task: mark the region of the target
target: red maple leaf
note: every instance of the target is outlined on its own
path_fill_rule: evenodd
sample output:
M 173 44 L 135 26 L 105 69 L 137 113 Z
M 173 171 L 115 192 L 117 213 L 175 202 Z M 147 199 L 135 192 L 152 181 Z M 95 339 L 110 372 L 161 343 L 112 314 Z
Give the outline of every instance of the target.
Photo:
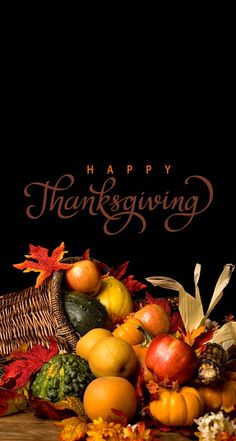
M 121 266 L 120 264 L 116 269 L 112 269 L 110 272 L 110 274 L 114 277 L 119 280 L 123 277 L 126 272 L 127 268 L 129 264 L 129 261 L 124 262 Z
M 146 288 L 147 286 L 147 285 L 140 282 L 136 280 L 135 280 L 133 275 L 129 275 L 124 279 L 122 279 L 122 283 L 124 284 L 131 294 L 135 292 L 137 292 L 141 290 Z
M 68 269 L 73 265 L 71 264 L 60 263 L 60 261 L 63 257 L 66 252 L 68 252 L 64 250 L 64 242 L 62 242 L 59 247 L 55 248 L 50 256 L 48 256 L 49 250 L 46 248 L 39 246 L 29 245 L 30 254 L 24 256 L 32 260 L 25 260 L 24 262 L 17 264 L 13 264 L 14 267 L 21 270 L 25 270 L 22 272 L 31 272 L 29 271 L 39 272 L 40 274 L 37 278 L 35 287 L 38 288 L 43 282 L 47 278 L 55 271 Z
M 56 341 L 51 337 L 49 337 L 50 343 L 49 349 L 41 345 L 34 345 L 32 348 L 25 352 L 20 351 L 16 351 L 11 354 L 14 356 L 14 361 L 10 363 L 4 367 L 4 373 L 0 380 L 0 387 L 3 386 L 11 385 L 11 390 L 13 391 L 25 385 L 32 375 L 39 371 L 42 366 L 58 353 L 58 349 Z M 12 381 L 14 382 L 12 387 Z
M 148 286 L 147 285 L 140 282 L 135 279 L 133 275 L 130 275 L 123 279 L 122 278 L 125 274 L 127 270 L 128 264 L 129 266 L 129 261 L 126 261 L 126 262 L 116 268 L 111 270 L 110 273 L 112 276 L 119 280 L 124 284 L 131 294 L 139 291 L 146 288 Z
M 185 331 L 184 330 L 184 326 L 181 315 L 179 311 L 175 311 L 170 317 L 170 326 L 169 333 L 173 333 L 179 330 Z
M 152 303 L 156 304 L 160 306 L 166 311 L 169 316 L 171 311 L 169 303 L 168 298 L 155 298 L 151 296 L 147 291 L 146 293 L 146 302 L 151 304 Z

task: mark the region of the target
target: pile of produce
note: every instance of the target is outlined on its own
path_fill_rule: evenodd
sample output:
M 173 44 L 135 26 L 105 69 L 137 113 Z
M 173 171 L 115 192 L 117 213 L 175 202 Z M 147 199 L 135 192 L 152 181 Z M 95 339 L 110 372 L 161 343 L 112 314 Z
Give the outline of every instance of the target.
M 208 310 L 204 314 L 198 283 L 201 267 L 197 264 L 194 272 L 195 296 L 188 294 L 179 282 L 167 277 L 148 277 L 147 282 L 155 286 L 177 291 L 178 297 L 152 297 L 147 291 L 148 285 L 140 283 L 131 276 L 125 277 L 128 262 L 106 273 L 102 264 L 90 258 L 88 252 L 76 263 L 68 265 L 59 262 L 65 252 L 61 244 L 59 259 L 48 266 L 45 258 L 42 266 L 40 260 L 36 266 L 29 260 L 15 266 L 20 269 L 40 271 L 36 286 L 58 269 L 65 271 L 61 291 L 65 312 L 78 337 L 75 353 L 60 353 L 56 343 L 51 337 L 47 347 L 35 344 L 32 348 L 21 346 L 8 357 L 0 359 L 0 416 L 32 407 L 38 416 L 46 416 L 55 420 L 62 426 L 61 439 L 70 441 L 83 440 L 93 441 L 100 440 L 144 440 L 149 441 L 158 439 L 159 430 L 177 430 L 184 427 L 192 428 L 199 440 L 236 440 L 236 426 L 234 421 L 236 404 L 236 324 L 233 316 L 228 317 L 223 325 L 210 320 L 210 314 L 221 298 L 234 269 L 234 265 L 226 265 L 216 285 Z M 142 290 L 145 294 L 136 301 L 136 292 Z

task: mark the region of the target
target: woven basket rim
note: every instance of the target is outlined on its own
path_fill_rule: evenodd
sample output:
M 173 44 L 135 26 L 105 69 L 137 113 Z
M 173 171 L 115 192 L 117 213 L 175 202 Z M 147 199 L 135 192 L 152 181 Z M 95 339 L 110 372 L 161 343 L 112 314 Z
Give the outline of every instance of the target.
M 64 276 L 65 270 L 60 270 L 53 273 L 51 280 L 51 292 L 52 310 L 58 322 L 57 334 L 61 337 L 65 338 L 74 350 L 78 339 L 78 335 L 66 314 L 63 303 L 63 299 L 61 293 L 61 286 Z M 76 256 L 74 257 L 67 257 L 62 260 L 63 263 L 76 263 L 84 258 L 80 256 Z M 104 272 L 108 272 L 111 268 L 105 264 Z M 102 262 L 96 259 L 90 259 L 95 262 L 102 263 Z

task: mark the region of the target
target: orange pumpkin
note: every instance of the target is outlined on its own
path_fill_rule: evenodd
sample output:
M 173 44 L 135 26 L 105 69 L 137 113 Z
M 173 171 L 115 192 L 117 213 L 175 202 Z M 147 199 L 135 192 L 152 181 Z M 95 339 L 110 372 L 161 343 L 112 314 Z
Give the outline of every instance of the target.
M 204 401 L 205 411 L 216 411 L 222 408 L 226 411 L 231 411 L 236 403 L 236 381 L 225 381 L 214 386 L 201 386 L 197 388 L 202 397 Z
M 136 345 L 142 342 L 144 338 L 144 336 L 142 332 L 137 328 L 142 326 L 142 322 L 134 317 L 132 317 L 128 319 L 122 324 L 117 326 L 113 332 L 113 335 L 126 341 L 130 344 L 132 345 Z
M 163 424 L 170 426 L 187 426 L 192 424 L 195 418 L 197 418 L 202 415 L 204 404 L 203 399 L 200 394 L 195 388 L 186 386 L 177 391 L 170 390 L 163 388 L 158 391 L 158 398 L 150 402 L 149 407 L 150 412 L 153 417 Z

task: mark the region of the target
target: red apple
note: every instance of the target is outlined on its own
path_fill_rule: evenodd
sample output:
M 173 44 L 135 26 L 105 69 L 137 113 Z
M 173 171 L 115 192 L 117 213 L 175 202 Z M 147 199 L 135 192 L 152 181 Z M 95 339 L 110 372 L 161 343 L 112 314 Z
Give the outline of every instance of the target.
M 168 379 L 169 382 L 176 381 L 180 384 L 185 383 L 194 377 L 197 367 L 197 357 L 193 348 L 184 342 L 169 334 L 158 334 L 152 341 L 148 349 L 145 360 L 147 368 L 151 371 L 158 382 Z

